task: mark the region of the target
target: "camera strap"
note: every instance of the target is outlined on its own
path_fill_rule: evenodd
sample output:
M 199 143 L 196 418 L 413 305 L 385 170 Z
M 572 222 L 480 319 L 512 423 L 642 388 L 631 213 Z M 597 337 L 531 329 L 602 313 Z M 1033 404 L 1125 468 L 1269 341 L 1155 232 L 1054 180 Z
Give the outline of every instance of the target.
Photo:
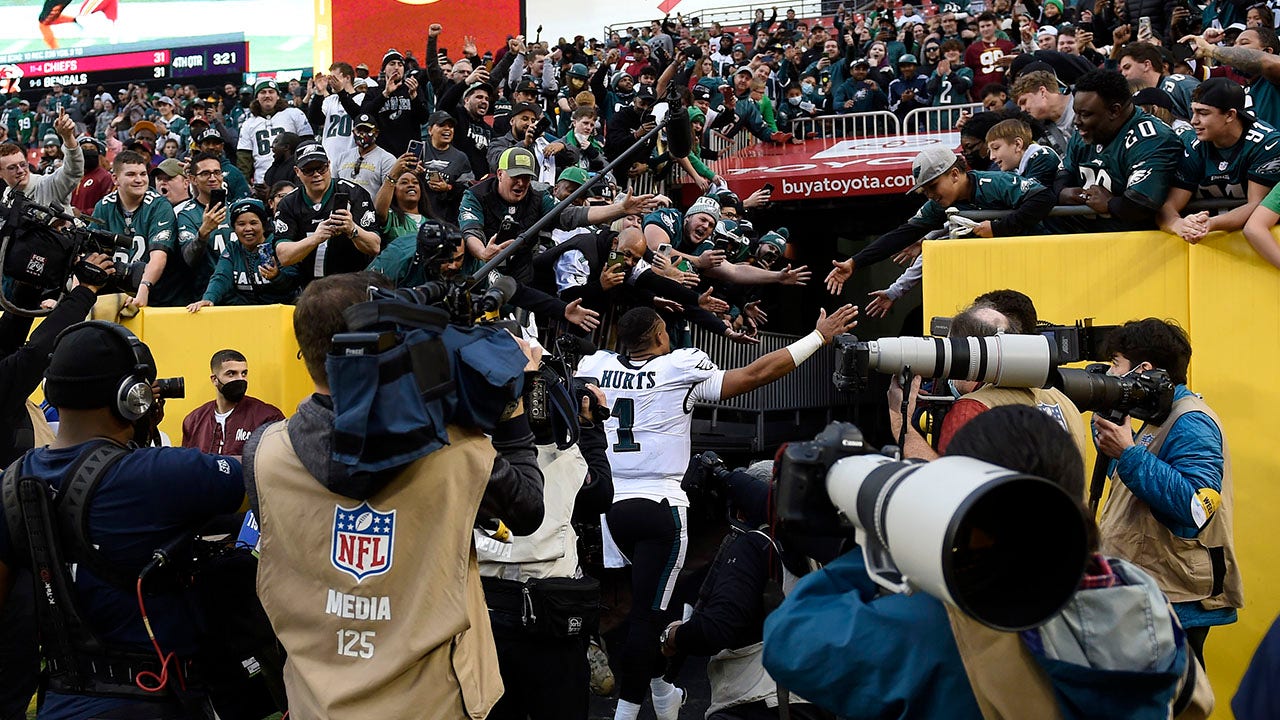
M 89 506 L 92 498 L 105 474 L 130 451 L 114 442 L 103 440 L 81 453 L 67 475 L 67 481 L 55 498 L 57 520 L 64 530 L 63 537 L 69 545 L 68 550 L 71 558 L 88 569 L 97 577 L 120 589 L 133 592 L 136 576 L 122 570 L 105 559 L 89 539 Z

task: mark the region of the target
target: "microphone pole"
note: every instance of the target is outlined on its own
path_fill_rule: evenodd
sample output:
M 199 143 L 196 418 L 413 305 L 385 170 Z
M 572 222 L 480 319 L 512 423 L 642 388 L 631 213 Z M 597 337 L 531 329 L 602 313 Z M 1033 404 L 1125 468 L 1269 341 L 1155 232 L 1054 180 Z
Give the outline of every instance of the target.
M 525 244 L 528 239 L 535 236 L 558 218 L 563 209 L 569 206 L 588 193 L 599 181 L 625 162 L 629 162 L 631 152 L 655 139 L 661 131 L 667 127 L 675 113 L 670 110 L 655 127 L 639 139 L 596 174 L 558 203 L 551 210 L 514 238 L 513 242 L 470 276 L 464 282 L 469 289 L 483 280 L 509 257 Z

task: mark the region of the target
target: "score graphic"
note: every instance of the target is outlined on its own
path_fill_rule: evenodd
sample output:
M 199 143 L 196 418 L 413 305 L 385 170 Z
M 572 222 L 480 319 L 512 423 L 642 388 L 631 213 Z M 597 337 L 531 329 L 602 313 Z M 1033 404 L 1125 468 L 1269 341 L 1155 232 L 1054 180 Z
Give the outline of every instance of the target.
M 50 88 L 57 84 L 68 86 L 133 82 L 142 83 L 168 78 L 199 78 L 208 76 L 237 75 L 243 73 L 248 65 L 247 42 L 232 42 L 174 49 L 141 50 L 122 53 L 8 62 L 0 61 L 0 95 Z

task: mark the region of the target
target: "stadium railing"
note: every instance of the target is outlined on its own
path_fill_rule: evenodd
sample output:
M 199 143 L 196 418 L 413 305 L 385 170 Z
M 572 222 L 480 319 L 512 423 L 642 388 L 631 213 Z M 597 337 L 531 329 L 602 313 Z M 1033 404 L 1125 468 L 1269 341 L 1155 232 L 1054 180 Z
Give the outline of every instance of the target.
M 932 132 L 950 131 L 954 128 L 963 111 L 975 112 L 981 111 L 983 107 L 981 103 L 971 103 L 960 105 L 954 105 L 920 108 L 911 111 L 901 120 L 900 129 L 901 134 L 916 134 Z
M 797 118 L 792 121 L 791 132 L 796 138 L 808 138 L 811 134 L 816 138 L 885 136 L 902 134 L 900 122 L 897 116 L 887 111 L 866 112 L 819 116 L 812 118 Z

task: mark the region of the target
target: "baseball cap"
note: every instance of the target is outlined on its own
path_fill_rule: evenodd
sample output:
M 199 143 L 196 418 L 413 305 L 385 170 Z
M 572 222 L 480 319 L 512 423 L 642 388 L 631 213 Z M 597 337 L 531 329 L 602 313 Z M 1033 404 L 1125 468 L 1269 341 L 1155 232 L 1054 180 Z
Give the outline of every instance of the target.
M 721 203 L 715 198 L 705 195 L 697 198 L 688 209 L 685 213 L 686 218 L 699 213 L 707 214 L 713 218 L 713 221 L 719 222 L 721 214 Z
M 1135 105 L 1144 106 L 1149 105 L 1159 107 L 1173 111 L 1173 101 L 1171 95 L 1158 87 L 1149 87 L 1141 90 L 1133 95 L 1133 101 Z
M 733 44 L 732 52 L 736 52 L 740 51 L 745 53 L 746 49 L 745 45 L 741 43 Z
M 531 177 L 537 177 L 537 164 L 533 153 L 522 147 L 511 147 L 501 153 L 498 162 L 497 170 L 505 171 L 509 176 L 516 177 L 526 176 Z
M 362 113 L 355 118 L 353 125 L 354 128 L 363 127 L 371 127 L 375 129 L 377 128 L 377 123 L 371 116 L 366 113 Z
M 863 67 L 869 69 L 870 65 L 868 60 L 864 58 L 859 58 L 853 63 L 852 67 Z
M 180 161 L 174 158 L 168 158 L 155 167 L 151 172 L 153 176 L 159 173 L 171 178 L 181 176 L 185 174 L 185 169 Z
M 699 99 L 704 99 L 709 100 L 712 94 L 710 89 L 704 85 L 695 85 L 692 89 L 692 98 L 696 100 Z
M 221 143 L 225 143 L 224 139 L 218 131 L 212 128 L 209 128 L 202 132 L 197 136 L 197 146 L 207 141 L 215 141 Z
M 463 96 L 464 98 L 468 97 L 475 92 L 482 89 L 492 98 L 493 94 L 493 87 L 489 84 L 481 81 L 477 81 L 466 88 Z
M 263 90 L 268 89 L 279 91 L 279 86 L 275 80 L 271 79 L 264 79 L 256 83 L 253 90 L 255 95 Z
M 523 77 L 516 85 L 514 91 L 516 93 L 529 93 L 536 94 L 539 92 L 539 88 L 536 82 L 528 77 Z
M 22 98 L 18 100 L 18 104 L 19 106 L 24 105 L 30 105 L 30 101 L 26 98 Z
M 899 59 L 897 64 L 900 66 L 904 64 L 908 64 L 917 65 L 919 64 L 918 60 L 915 55 L 911 54 L 903 54 Z
M 1051 36 L 1056 37 L 1058 34 L 1058 30 L 1051 25 L 1042 26 L 1037 33 L 1037 38 L 1041 36 Z
M 513 104 L 511 108 L 510 117 L 514 118 L 521 113 L 526 112 L 532 112 L 536 119 L 540 114 L 539 107 L 529 103 L 518 102 Z
M 912 174 L 914 181 L 914 185 L 908 193 L 917 192 L 927 185 L 940 177 L 954 166 L 959 158 L 952 149 L 940 146 L 932 146 L 924 149 L 912 160 Z
M 162 104 L 175 105 L 174 100 L 170 97 L 161 95 L 156 101 Z
M 130 128 L 129 132 L 131 136 L 143 131 L 148 131 L 157 136 L 161 135 L 158 126 L 151 122 L 146 120 L 142 120 L 137 122 Z
M 572 182 L 580 186 L 584 184 L 589 180 L 589 176 L 586 170 L 578 166 L 572 166 L 563 170 L 558 179 L 559 180 Z
M 1245 112 L 1246 94 L 1242 86 L 1229 78 L 1221 77 L 1212 77 L 1200 84 L 1193 97 L 1193 102 L 1213 107 L 1225 112 L 1234 109 L 1243 119 Z
M 454 125 L 456 128 L 456 120 L 449 112 L 442 110 L 435 110 L 428 118 L 427 126 L 435 126 L 447 123 Z
M 296 166 L 302 168 L 311 163 L 329 162 L 329 158 L 323 148 L 319 143 L 311 142 L 298 147 Z
M 588 70 L 585 64 L 581 63 L 574 63 L 566 74 L 571 77 L 588 78 Z
M 656 100 L 656 96 L 652 87 L 645 85 L 638 85 L 636 92 L 636 98 L 646 99 L 652 101 Z

